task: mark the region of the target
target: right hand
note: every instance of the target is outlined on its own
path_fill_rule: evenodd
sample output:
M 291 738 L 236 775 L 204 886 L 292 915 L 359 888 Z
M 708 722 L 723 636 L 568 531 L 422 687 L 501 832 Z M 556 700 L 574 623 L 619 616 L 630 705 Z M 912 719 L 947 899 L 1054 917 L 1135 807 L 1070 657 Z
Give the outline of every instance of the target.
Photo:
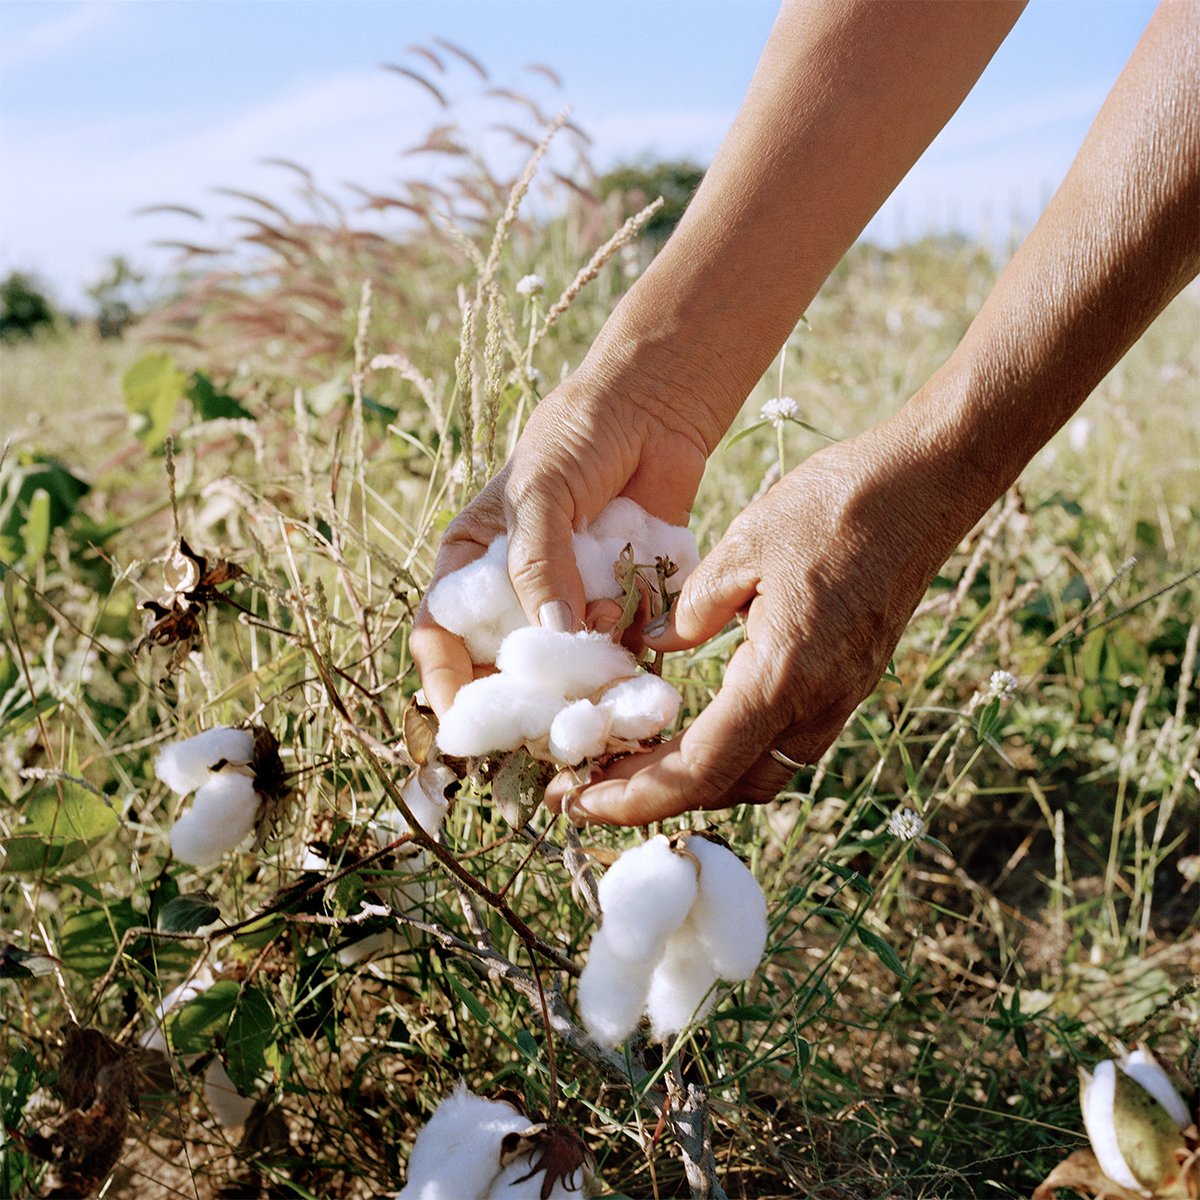
M 681 396 L 667 396 L 662 384 L 607 384 L 605 380 L 585 382 L 583 368 L 538 404 L 521 435 L 511 459 L 447 528 L 439 551 L 431 584 L 483 554 L 495 536 L 509 534 L 509 569 L 514 587 L 530 622 L 564 630 L 582 628 L 586 616 L 584 592 L 571 545 L 572 531 L 595 517 L 615 496 L 629 497 L 654 516 L 675 524 L 686 524 L 710 448 L 723 431 L 706 429 Z M 415 617 L 410 647 L 428 700 L 439 716 L 445 712 L 457 691 L 476 674 L 463 641 L 435 623 L 423 602 Z

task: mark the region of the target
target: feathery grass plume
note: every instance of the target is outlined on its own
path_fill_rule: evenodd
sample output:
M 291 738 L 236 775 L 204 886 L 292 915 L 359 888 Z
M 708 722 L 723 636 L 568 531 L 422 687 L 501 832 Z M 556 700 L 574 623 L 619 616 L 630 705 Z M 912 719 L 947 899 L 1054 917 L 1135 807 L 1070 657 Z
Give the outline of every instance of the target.
M 432 381 L 419 370 L 406 355 L 398 352 L 376 354 L 368 364 L 370 371 L 385 370 L 394 370 L 405 380 L 413 385 L 429 412 L 434 428 L 441 429 L 444 421 L 444 414 Z
M 521 175 L 513 186 L 507 205 L 496 226 L 492 242 L 478 285 L 480 292 L 491 284 L 498 266 L 502 250 L 511 228 L 517 217 L 520 205 L 532 182 L 539 164 L 546 153 L 554 137 L 567 121 L 570 108 L 566 108 L 551 121 L 545 134 L 528 161 Z
M 541 326 L 533 340 L 533 346 L 539 344 L 588 283 L 595 279 L 606 262 L 624 246 L 631 242 L 650 218 L 663 206 L 664 199 L 660 196 L 626 220 L 619 230 L 592 255 L 588 262 L 578 273 L 559 298 L 548 310 Z
M 471 301 L 464 299 L 462 305 L 462 320 L 458 355 L 455 362 L 456 388 L 456 400 L 458 404 L 461 435 L 461 460 L 463 464 L 465 493 L 469 495 L 474 489 L 475 464 L 474 458 L 475 322 L 475 307 Z
M 484 347 L 484 404 L 482 413 L 484 430 L 486 471 L 489 478 L 494 471 L 496 430 L 505 380 L 504 346 L 502 334 L 501 301 L 498 288 L 491 286 L 487 293 L 486 328 Z

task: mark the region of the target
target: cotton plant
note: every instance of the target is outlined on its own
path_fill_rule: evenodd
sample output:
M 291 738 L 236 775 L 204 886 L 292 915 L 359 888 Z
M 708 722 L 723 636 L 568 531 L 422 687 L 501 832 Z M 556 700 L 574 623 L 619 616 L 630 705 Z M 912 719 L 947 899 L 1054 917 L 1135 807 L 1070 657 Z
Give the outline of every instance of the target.
M 496 667 L 496 671 L 462 687 L 439 725 L 437 744 L 444 754 L 466 758 L 525 749 L 535 756 L 570 767 L 612 751 L 635 748 L 673 722 L 681 702 L 678 692 L 659 676 L 642 672 L 634 656 L 608 635 L 590 631 L 560 632 L 529 625 L 508 575 L 506 537 L 494 540 L 483 556 L 439 581 L 428 596 L 429 611 L 440 625 L 463 638 L 474 663 Z M 653 584 L 642 575 L 653 565 L 663 601 L 676 593 L 699 560 L 694 536 L 686 529 L 653 518 L 632 501 L 620 497 L 609 504 L 590 525 L 574 534 L 573 545 L 587 601 L 637 601 Z
M 244 1125 L 255 1105 L 255 1099 L 241 1095 L 219 1057 L 213 1056 L 204 1070 L 204 1097 L 208 1109 L 222 1127 L 231 1130 L 239 1129 Z M 171 1054 L 166 1034 L 166 1022 L 168 1017 L 202 995 L 216 982 L 217 974 L 213 967 L 206 965 L 185 981 L 167 993 L 155 1008 L 154 1025 L 141 1036 L 140 1045 L 145 1050 L 156 1051 L 169 1058 Z M 182 1065 L 189 1069 L 202 1055 L 193 1054 L 182 1057 Z
M 212 866 L 228 853 L 238 848 L 259 825 L 264 801 L 279 790 L 282 774 L 273 737 L 257 738 L 253 729 L 218 726 L 186 739 L 163 746 L 156 758 L 153 768 L 158 779 L 179 796 L 193 795 L 191 805 L 174 823 L 169 837 L 173 854 L 178 860 L 198 868 Z
M 442 1101 L 417 1137 L 407 1166 L 407 1182 L 394 1200 L 576 1200 L 589 1194 L 593 1178 L 591 1157 L 578 1137 L 563 1128 L 535 1122 L 508 1101 L 486 1099 L 473 1093 L 462 1082 Z
M 1090 1149 L 1077 1152 L 1060 1164 L 1034 1193 L 1035 1200 L 1049 1200 L 1059 1188 L 1070 1188 L 1125 1200 L 1130 1197 L 1158 1200 L 1185 1200 L 1200 1193 L 1200 1131 L 1197 1127 L 1197 1114 L 1191 1111 L 1172 1079 L 1150 1051 L 1141 1047 L 1114 1060 L 1103 1060 L 1090 1072 L 1081 1070 L 1081 1108 Z
M 652 1038 L 665 1042 L 708 1014 L 716 999 L 718 981 L 738 982 L 751 978 L 761 960 L 767 939 L 766 901 L 758 882 L 739 858 L 723 844 L 699 833 L 684 833 L 672 841 L 660 834 L 626 851 L 608 868 L 597 887 L 603 923 L 592 937 L 576 1000 L 586 1029 L 599 1044 L 613 1048 L 628 1039 L 644 1015 L 649 1018 Z

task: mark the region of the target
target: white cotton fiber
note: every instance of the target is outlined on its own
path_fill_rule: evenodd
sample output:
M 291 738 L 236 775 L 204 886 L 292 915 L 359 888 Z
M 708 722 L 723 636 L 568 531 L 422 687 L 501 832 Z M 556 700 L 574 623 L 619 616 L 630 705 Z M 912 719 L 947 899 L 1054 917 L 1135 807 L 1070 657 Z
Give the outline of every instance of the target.
M 386 929 L 343 946 L 336 953 L 337 962 L 344 968 L 348 968 L 368 958 L 379 954 L 391 952 L 397 947 L 399 940 L 395 930 Z
M 646 1011 L 650 1019 L 652 1036 L 659 1041 L 667 1040 L 707 1014 L 716 999 L 715 985 L 718 976 L 707 956 L 699 946 L 693 924 L 690 918 L 668 941 L 664 954 L 652 973 L 646 1004 Z
M 486 1200 L 493 1182 L 500 1171 L 500 1149 L 505 1134 L 529 1129 L 530 1121 L 509 1104 L 477 1097 L 461 1083 L 440 1105 L 418 1135 L 408 1164 L 407 1185 L 396 1195 L 396 1200 Z
M 687 576 L 699 563 L 698 547 L 694 536 L 686 526 L 673 525 L 651 516 L 629 498 L 619 497 L 610 502 L 585 531 L 598 542 L 616 541 L 618 554 L 624 544 L 631 543 L 636 563 L 651 566 L 657 557 L 669 558 L 677 569 L 667 582 L 668 593 L 678 592 Z
M 427 601 L 430 613 L 442 627 L 463 637 L 473 661 L 477 663 L 493 663 L 504 636 L 528 623 L 508 574 L 507 561 L 507 538 L 502 536 L 492 542 L 483 556 L 442 578 L 428 594 Z
M 600 701 L 611 717 L 610 733 L 612 737 L 632 741 L 639 741 L 654 735 L 674 721 L 680 707 L 681 697 L 674 687 L 657 675 L 646 673 L 618 683 L 605 692 Z
M 600 538 L 589 532 L 580 532 L 573 535 L 573 545 L 577 566 L 583 583 L 585 596 L 588 601 L 619 598 L 625 591 L 616 578 L 615 567 L 625 547 L 629 543 L 627 538 L 621 537 Z
M 219 1058 L 214 1058 L 205 1070 L 205 1100 L 210 1110 L 222 1127 L 235 1130 L 244 1124 L 255 1104 L 255 1100 L 240 1094 Z
M 619 539 L 624 543 L 631 543 L 635 550 L 649 542 L 653 526 L 663 524 L 651 516 L 636 502 L 626 497 L 615 497 L 588 525 L 586 531 L 597 539 Z
M 519 679 L 557 693 L 569 700 L 585 698 L 612 682 L 636 674 L 637 666 L 632 655 L 621 646 L 614 643 L 608 635 L 589 631 L 562 633 L 540 627 L 529 627 L 512 632 L 501 645 L 496 664 L 504 676 Z
M 603 917 L 603 927 L 608 944 L 615 955 L 629 962 L 657 961 L 667 940 L 684 921 L 697 896 L 697 873 L 692 859 L 674 852 L 665 836 L 658 835 L 643 843 L 625 851 L 600 879 L 598 891 Z
M 586 759 L 600 755 L 605 749 L 609 737 L 610 715 L 604 708 L 584 699 L 569 704 L 556 715 L 549 729 L 549 750 L 554 759 L 568 765 L 576 765 Z
M 155 761 L 154 768 L 156 776 L 173 791 L 180 795 L 185 795 L 204 785 L 211 777 L 210 769 L 223 761 L 235 765 L 249 764 L 253 753 L 253 735 L 249 730 L 220 726 L 179 742 L 169 743 L 161 749 Z
M 621 1043 L 635 1030 L 645 1008 L 654 960 L 648 959 L 634 962 L 614 954 L 606 932 L 609 927 L 608 922 L 593 935 L 589 946 L 588 957 L 578 983 L 577 1004 L 586 1029 L 599 1044 L 611 1048 Z
M 701 864 L 697 897 L 688 922 L 694 930 L 704 953 L 719 978 L 732 981 L 746 980 L 753 974 L 762 958 L 767 938 L 767 914 L 765 897 L 754 875 L 730 849 L 694 833 L 686 838 L 686 849 L 697 857 Z
M 228 769 L 211 776 L 208 782 L 197 790 L 188 811 L 175 822 L 170 834 L 170 844 L 175 857 L 181 861 L 197 867 L 210 866 L 239 845 L 252 832 L 260 801 L 251 779 L 235 770 Z
M 444 754 L 460 757 L 472 757 L 498 751 L 515 750 L 526 741 L 546 736 L 554 718 L 565 703 L 562 694 L 525 679 L 499 674 L 475 680 L 459 690 L 450 709 L 442 716 L 436 742 Z
M 449 800 L 445 794 L 446 790 L 458 777 L 443 763 L 428 763 L 412 774 L 402 787 L 401 794 L 422 829 L 432 836 L 438 832 L 449 808 Z

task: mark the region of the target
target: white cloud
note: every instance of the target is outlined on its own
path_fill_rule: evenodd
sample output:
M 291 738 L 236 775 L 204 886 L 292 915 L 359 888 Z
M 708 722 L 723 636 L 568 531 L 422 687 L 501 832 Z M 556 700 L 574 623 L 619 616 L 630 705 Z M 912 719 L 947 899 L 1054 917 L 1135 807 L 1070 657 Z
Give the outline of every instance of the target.
M 8 38 L 0 50 L 0 73 L 8 74 L 52 60 L 79 43 L 87 40 L 94 31 L 104 27 L 120 6 L 110 0 L 89 0 L 63 9 L 46 4 L 45 9 L 55 15 L 21 34 Z

